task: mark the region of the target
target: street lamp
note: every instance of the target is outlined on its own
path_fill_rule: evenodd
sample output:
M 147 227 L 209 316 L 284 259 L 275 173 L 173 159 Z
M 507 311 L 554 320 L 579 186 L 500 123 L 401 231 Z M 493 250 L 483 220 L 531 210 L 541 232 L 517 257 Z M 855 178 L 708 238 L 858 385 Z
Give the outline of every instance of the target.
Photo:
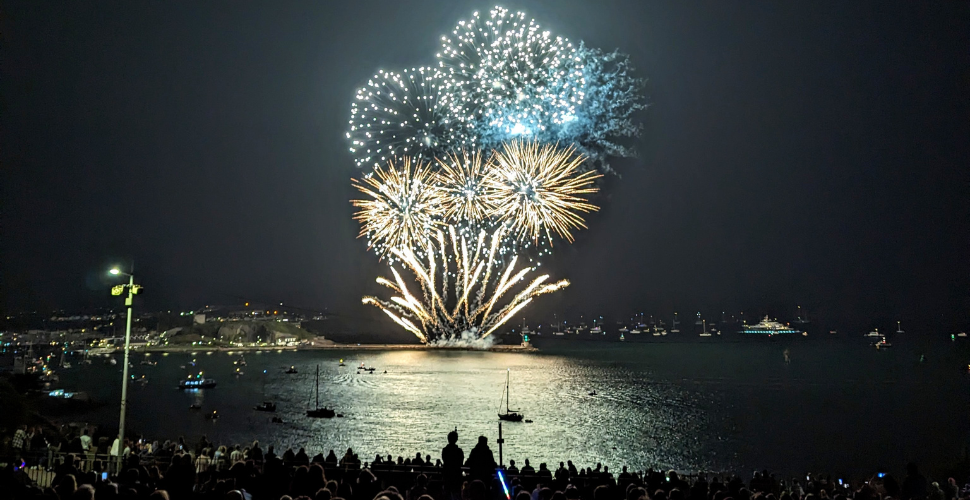
M 126 285 L 118 285 L 112 288 L 112 296 L 119 296 L 123 294 L 126 287 L 128 292 L 125 302 L 127 309 L 127 320 L 124 350 L 123 379 L 121 401 L 119 430 L 118 435 L 118 458 L 117 462 L 118 468 L 118 473 L 120 473 L 124 449 L 123 447 L 125 423 L 127 396 L 129 356 L 132 316 L 133 296 L 140 293 L 142 287 L 134 285 L 134 279 L 133 274 L 123 272 L 116 267 L 108 271 L 112 275 L 124 275 L 129 277 L 129 283 Z

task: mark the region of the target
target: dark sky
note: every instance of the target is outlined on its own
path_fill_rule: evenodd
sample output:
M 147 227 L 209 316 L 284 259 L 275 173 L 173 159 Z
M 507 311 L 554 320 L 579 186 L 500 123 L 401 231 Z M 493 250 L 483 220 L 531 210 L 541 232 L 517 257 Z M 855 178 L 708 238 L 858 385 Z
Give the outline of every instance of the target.
M 626 51 L 649 84 L 640 159 L 617 162 L 622 177 L 608 180 L 597 213 L 573 246 L 562 246 L 546 268 L 574 283 L 568 290 L 540 302 L 525 315 L 539 318 L 556 310 L 616 317 L 634 312 L 720 315 L 722 310 L 790 317 L 799 303 L 820 319 L 854 328 L 869 328 L 900 318 L 914 326 L 964 327 L 970 305 L 970 191 L 970 5 L 966 2 L 673 2 L 548 0 L 502 4 L 525 11 L 547 29 L 597 47 Z M 190 309 L 209 302 L 280 301 L 364 319 L 380 314 L 358 304 L 383 267 L 356 237 L 350 180 L 356 174 L 343 137 L 354 90 L 378 70 L 433 64 L 439 36 L 488 3 L 443 0 L 414 2 L 5 2 L 2 17 L 2 157 L 2 232 L 0 236 L 3 306 L 9 310 L 79 308 L 111 304 L 102 275 L 110 263 L 131 261 L 146 288 L 145 307 Z

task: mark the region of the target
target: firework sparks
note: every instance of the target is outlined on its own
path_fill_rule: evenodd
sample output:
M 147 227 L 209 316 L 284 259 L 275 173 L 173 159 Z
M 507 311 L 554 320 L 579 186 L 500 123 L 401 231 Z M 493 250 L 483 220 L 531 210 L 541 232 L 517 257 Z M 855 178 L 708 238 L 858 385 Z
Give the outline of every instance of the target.
M 579 172 L 584 159 L 581 155 L 574 155 L 572 148 L 560 148 L 550 145 L 541 145 L 537 142 L 514 141 L 503 145 L 502 150 L 494 153 L 490 161 L 490 167 L 494 173 L 486 177 L 486 187 L 490 204 L 495 207 L 491 215 L 501 222 L 510 224 L 518 238 L 528 238 L 535 242 L 544 237 L 552 245 L 552 232 L 572 243 L 572 230 L 586 227 L 581 214 L 595 211 L 599 208 L 587 202 L 583 196 L 597 192 L 594 181 L 602 176 L 594 172 Z
M 421 258 L 410 247 L 391 248 L 398 261 L 412 273 L 421 291 L 421 300 L 412 294 L 396 268 L 391 265 L 394 281 L 379 277 L 377 282 L 397 294 L 387 301 L 371 296 L 363 298 L 362 303 L 374 305 L 382 310 L 398 324 L 427 344 L 458 337 L 464 332 L 472 332 L 480 339 L 493 333 L 536 297 L 557 291 L 570 285 L 566 280 L 548 284 L 549 274 L 538 276 L 508 300 L 502 301 L 518 285 L 526 281 L 526 276 L 534 269 L 526 267 L 516 270 L 517 257 L 506 265 L 498 258 L 497 252 L 506 230 L 501 227 L 489 233 L 483 231 L 474 239 L 459 234 L 455 226 L 449 225 L 446 231 L 438 230 L 436 235 L 439 245 L 435 248 L 427 246 Z
M 370 198 L 362 200 L 352 200 L 353 205 L 360 209 L 353 217 L 362 224 L 360 235 L 369 238 L 369 246 L 375 248 L 379 256 L 383 256 L 393 248 L 405 247 L 409 248 L 426 243 L 439 225 L 443 212 L 438 202 L 440 196 L 434 184 L 431 170 L 421 161 L 404 158 L 399 169 L 390 161 L 386 168 L 376 167 L 373 174 L 352 182 L 358 190 Z
M 437 161 L 439 168 L 436 179 L 440 188 L 439 192 L 441 196 L 440 205 L 447 220 L 453 223 L 466 223 L 477 224 L 483 221 L 495 209 L 491 204 L 491 198 L 487 196 L 485 192 L 486 164 L 480 152 L 469 153 L 463 150 L 460 155 L 453 154 Z
M 462 125 L 453 122 L 447 106 L 443 105 L 439 96 L 443 78 L 438 69 L 421 67 L 400 73 L 381 71 L 370 80 L 365 87 L 359 89 L 351 108 L 350 128 L 346 135 L 351 144 L 350 151 L 354 155 L 357 166 L 377 166 L 386 162 L 411 157 L 431 161 L 435 155 L 465 142 Z
M 460 21 L 450 36 L 442 36 L 442 51 L 438 54 L 439 66 L 445 75 L 443 99 L 460 120 L 476 130 L 477 140 L 488 146 L 515 136 L 545 134 L 551 128 L 575 119 L 576 107 L 582 103 L 585 85 L 581 59 L 576 57 L 575 48 L 566 39 L 552 35 L 522 13 L 496 7 L 485 18 L 476 11 L 470 21 Z

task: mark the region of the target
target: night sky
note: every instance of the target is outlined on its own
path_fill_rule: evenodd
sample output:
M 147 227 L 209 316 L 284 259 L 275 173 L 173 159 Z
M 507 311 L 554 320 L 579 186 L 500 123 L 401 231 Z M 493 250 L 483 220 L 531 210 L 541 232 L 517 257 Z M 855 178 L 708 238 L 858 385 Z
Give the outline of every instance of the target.
M 649 78 L 639 159 L 614 162 L 622 176 L 608 179 L 596 201 L 602 208 L 572 246 L 562 245 L 543 267 L 574 282 L 568 290 L 542 299 L 524 315 L 536 319 L 560 313 L 625 317 L 632 313 L 720 316 L 722 310 L 791 318 L 800 303 L 818 320 L 845 328 L 889 327 L 898 318 L 915 330 L 966 328 L 970 309 L 970 174 L 970 2 L 671 2 L 550 0 L 501 4 L 527 13 L 545 28 L 596 47 L 628 52 L 640 75 Z M 350 178 L 361 173 L 353 166 L 344 136 L 353 92 L 378 70 L 433 64 L 439 36 L 489 3 L 442 0 L 414 2 L 5 2 L 2 16 L 0 174 L 2 178 L 0 257 L 2 304 L 8 311 L 88 308 L 112 304 L 104 271 L 114 263 L 131 263 L 148 292 L 139 307 L 185 310 L 215 303 L 276 302 L 333 312 L 373 329 L 380 311 L 360 305 L 360 295 L 379 291 L 373 280 L 385 268 L 356 236 Z

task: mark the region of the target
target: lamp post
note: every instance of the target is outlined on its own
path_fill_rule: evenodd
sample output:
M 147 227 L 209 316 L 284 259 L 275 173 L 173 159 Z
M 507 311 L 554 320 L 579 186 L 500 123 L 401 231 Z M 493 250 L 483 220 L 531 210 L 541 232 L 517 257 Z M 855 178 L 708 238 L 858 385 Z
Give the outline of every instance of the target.
M 118 473 L 120 473 L 124 450 L 123 446 L 126 414 L 129 356 L 132 316 L 133 296 L 139 293 L 141 286 L 135 287 L 133 274 L 122 272 L 117 268 L 113 268 L 108 272 L 113 275 L 125 275 L 129 277 L 129 281 L 128 285 L 119 285 L 112 288 L 112 295 L 121 295 L 126 287 L 128 293 L 125 302 L 127 309 L 127 321 L 125 338 L 123 368 L 123 379 L 121 399 L 120 418 L 118 437 L 117 463 L 118 469 Z

